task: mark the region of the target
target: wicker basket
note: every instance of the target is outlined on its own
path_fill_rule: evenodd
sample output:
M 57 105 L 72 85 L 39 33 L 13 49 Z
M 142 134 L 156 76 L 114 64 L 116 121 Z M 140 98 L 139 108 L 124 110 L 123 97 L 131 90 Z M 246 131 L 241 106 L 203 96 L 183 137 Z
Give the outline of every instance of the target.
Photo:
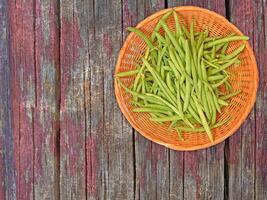
M 120 109 L 129 122 L 137 131 L 150 140 L 175 150 L 195 150 L 210 147 L 223 141 L 230 136 L 237 130 L 248 115 L 255 101 L 258 84 L 258 73 L 255 58 L 252 50 L 248 42 L 245 42 L 246 48 L 240 56 L 241 64 L 237 66 L 231 67 L 228 70 L 234 74 L 231 78 L 230 81 L 234 89 L 239 89 L 243 91 L 240 94 L 232 98 L 229 106 L 222 109 L 222 113 L 217 116 L 217 120 L 221 119 L 225 119 L 230 115 L 231 119 L 227 124 L 212 130 L 214 138 L 214 143 L 211 143 L 205 133 L 183 133 L 184 141 L 179 140 L 176 131 L 168 131 L 168 124 L 160 124 L 149 121 L 149 114 L 145 113 L 136 113 L 132 112 L 131 95 L 127 94 L 115 81 L 115 93 Z M 231 33 L 242 35 L 241 31 L 222 16 L 214 12 L 198 7 L 186 6 L 173 8 L 178 14 L 181 23 L 188 27 L 191 20 L 195 18 L 196 24 L 195 30 L 200 31 L 208 27 L 210 34 L 214 36 L 219 35 L 227 35 Z M 135 34 L 131 33 L 126 40 L 120 52 L 116 67 L 115 74 L 119 72 L 131 70 L 135 68 L 134 63 L 143 56 L 146 46 L 145 42 Z M 150 35 L 159 19 L 171 9 L 164 9 L 148 17 L 137 25 L 138 28 L 145 32 L 145 34 Z M 167 21 L 168 26 L 175 31 L 175 21 L 171 15 Z M 232 42 L 228 50 L 230 52 L 245 41 L 239 41 L 237 42 Z M 135 77 L 130 77 L 121 79 L 125 85 L 130 85 L 133 81 Z

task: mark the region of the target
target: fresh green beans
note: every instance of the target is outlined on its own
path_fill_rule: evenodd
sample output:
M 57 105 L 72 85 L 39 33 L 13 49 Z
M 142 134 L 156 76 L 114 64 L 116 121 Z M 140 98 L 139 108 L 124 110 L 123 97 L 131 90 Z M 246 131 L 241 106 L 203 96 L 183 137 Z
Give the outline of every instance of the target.
M 230 33 L 227 37 L 219 36 L 213 36 L 209 35 L 208 26 L 203 32 L 196 32 L 194 19 L 190 22 L 188 31 L 184 25 L 180 24 L 178 15 L 175 10 L 171 10 L 164 14 L 156 25 L 151 36 L 134 27 L 129 27 L 128 30 L 135 33 L 144 40 L 147 45 L 145 53 L 141 58 L 131 61 L 135 67 L 131 66 L 131 70 L 122 71 L 115 74 L 115 78 L 120 87 L 121 87 L 134 98 L 130 102 L 133 107 L 130 111 L 141 113 L 150 113 L 150 120 L 154 123 L 168 123 L 170 131 L 176 131 L 179 140 L 184 140 L 183 135 L 184 132 L 206 132 L 208 139 L 213 143 L 212 129 L 219 127 L 226 123 L 226 120 L 220 121 L 217 114 L 223 111 L 222 107 L 231 105 L 231 97 L 239 94 L 241 90 L 233 90 L 230 77 L 234 76 L 234 72 L 228 72 L 228 68 L 238 64 L 243 60 L 238 57 L 246 48 L 246 43 L 239 45 L 236 49 L 229 53 L 228 47 L 232 41 L 248 40 L 248 36 L 238 36 Z M 172 15 L 175 22 L 175 31 L 172 31 L 167 24 L 167 19 Z M 129 77 L 135 79 L 129 87 Z M 161 28 L 165 33 L 159 32 Z
M 149 48 L 153 49 L 154 47 L 154 46 L 150 39 L 140 30 L 136 28 L 132 27 L 128 27 L 127 30 L 128 30 L 135 33 L 143 39 L 149 47 Z
M 249 37 L 245 36 L 230 36 L 223 38 L 208 42 L 205 46 L 205 48 L 209 48 L 214 46 L 215 45 L 222 44 L 220 43 L 225 43 L 233 41 L 244 40 L 249 40 Z

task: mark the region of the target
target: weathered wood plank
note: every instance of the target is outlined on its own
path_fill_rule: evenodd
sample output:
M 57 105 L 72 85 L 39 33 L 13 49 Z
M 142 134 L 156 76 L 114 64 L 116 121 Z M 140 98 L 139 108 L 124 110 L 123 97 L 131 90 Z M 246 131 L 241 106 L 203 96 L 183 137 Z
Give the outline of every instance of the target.
M 143 137 L 135 131 L 134 133 L 135 157 L 135 176 L 136 174 L 135 183 L 135 199 L 169 199 L 170 186 L 169 181 L 169 150 L 164 147 L 151 142 Z M 123 34 L 125 39 L 128 34 L 129 33 L 125 31 L 128 26 L 135 26 L 138 22 L 142 20 L 147 16 L 159 10 L 164 8 L 165 3 L 163 0 L 147 1 L 129 1 L 123 0 Z
M 252 111 L 246 120 L 241 127 L 239 132 L 229 139 L 229 160 L 228 164 L 229 176 L 229 199 L 234 199 L 238 198 L 245 199 L 254 199 L 255 195 L 254 187 L 255 181 L 255 113 L 253 109 Z M 246 0 L 239 5 L 234 1 L 230 1 L 230 19 L 243 33 L 247 35 L 251 38 L 250 42 L 252 47 L 257 40 L 258 39 L 254 40 L 254 31 L 256 22 L 255 9 L 255 2 Z
M 86 162 L 85 147 L 86 143 L 85 112 L 84 87 L 84 72 L 85 68 L 88 64 L 89 57 L 87 52 L 88 48 L 86 38 L 82 33 L 87 30 L 87 25 L 86 21 L 82 20 L 86 16 L 84 12 L 80 12 L 83 5 L 82 1 L 61 0 L 60 5 L 60 75 L 61 80 L 60 83 L 61 90 L 60 109 L 60 199 L 86 199 Z
M 91 171 L 91 176 L 87 176 L 91 186 L 88 189 L 88 198 L 103 199 L 133 199 L 133 190 L 134 186 L 133 171 L 132 135 L 132 131 L 128 124 L 123 124 L 122 115 L 119 109 L 114 96 L 113 77 L 115 64 L 119 50 L 121 46 L 122 36 L 121 27 L 122 29 L 122 9 L 120 1 L 96 1 L 90 5 L 89 9 L 93 11 L 90 15 L 89 32 L 91 82 L 91 127 L 88 146 L 89 156 L 87 162 L 87 166 L 88 172 Z
M 183 177 L 184 185 L 184 194 L 175 193 L 179 199 L 185 198 L 184 199 L 224 199 L 224 192 L 223 188 L 224 182 L 224 143 L 221 144 L 216 146 L 208 149 L 194 152 L 184 152 L 184 174 L 176 178 L 180 181 Z M 214 1 L 197 1 L 193 0 L 187 1 L 176 1 L 168 0 L 168 6 L 170 7 L 186 5 L 191 5 L 198 6 L 210 9 L 215 11 L 221 14 L 221 15 L 225 15 L 225 1 L 220 0 Z M 174 152 L 172 153 L 179 157 L 182 157 L 179 152 Z
M 60 137 L 60 186 L 60 199 L 84 199 L 86 196 L 86 181 L 85 136 L 85 121 L 84 86 L 83 82 L 84 78 L 84 70 L 86 65 L 88 65 L 87 42 L 83 40 L 85 38 L 81 34 L 86 28 L 86 21 L 79 20 L 85 14 L 80 12 L 81 8 L 81 1 L 61 1 L 61 44 L 60 48 L 61 76 L 61 119 L 60 128 L 61 132 Z
M 58 154 L 57 139 L 59 132 L 59 105 L 60 89 L 59 85 L 60 81 L 59 76 L 59 35 L 58 22 L 59 24 L 58 16 L 59 12 L 57 2 L 56 0 L 49 0 L 41 1 L 37 0 L 35 3 L 35 47 L 36 73 L 36 79 L 35 83 L 36 91 L 36 107 L 34 111 L 34 195 L 36 199 L 57 199 L 59 194 L 58 188 L 59 184 L 58 163 Z
M 35 106 L 35 70 L 34 47 L 34 16 L 33 18 L 34 5 L 34 1 L 9 1 L 10 27 L 10 62 L 11 68 L 12 108 L 13 116 L 14 146 L 14 153 L 16 173 L 17 197 L 19 199 L 33 199 L 34 197 L 33 187 L 34 177 L 34 169 L 33 165 L 34 157 L 33 151 L 34 147 L 34 130 L 33 126 L 34 116 L 33 114 Z
M 266 0 L 262 1 L 258 1 L 254 2 L 252 12 L 253 10 L 253 18 L 254 16 L 253 25 L 252 38 L 254 51 L 256 55 L 259 73 L 259 85 L 256 104 L 255 107 L 255 126 L 256 136 L 255 163 L 255 199 L 259 200 L 263 199 L 267 199 L 267 156 L 266 158 L 267 152 L 267 94 L 267 37 L 267 16 L 266 12 L 267 8 L 267 4 Z
M 15 199 L 16 197 L 15 166 L 14 168 L 13 145 L 13 131 L 11 122 L 12 118 L 12 114 L 10 96 L 11 93 L 10 82 L 11 75 L 9 65 L 9 34 L 8 11 L 8 6 L 6 0 L 1 0 L 0 3 L 0 58 L 0 106 L 0 167 L 0 199 Z

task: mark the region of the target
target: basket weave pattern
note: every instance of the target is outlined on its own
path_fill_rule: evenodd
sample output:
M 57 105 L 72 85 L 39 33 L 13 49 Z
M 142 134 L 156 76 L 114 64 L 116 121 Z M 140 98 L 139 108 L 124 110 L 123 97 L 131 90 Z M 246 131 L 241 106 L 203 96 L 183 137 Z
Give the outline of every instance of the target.
M 135 113 L 131 111 L 133 107 L 131 104 L 131 96 L 127 93 L 115 82 L 115 94 L 121 110 L 126 118 L 135 129 L 145 137 L 157 143 L 176 150 L 193 150 L 205 148 L 221 142 L 231 135 L 237 130 L 248 115 L 255 101 L 258 84 L 258 73 L 255 58 L 252 50 L 248 42 L 245 42 L 246 48 L 239 57 L 241 64 L 232 66 L 228 69 L 232 74 L 230 81 L 234 89 L 239 89 L 243 92 L 232 98 L 229 106 L 223 108 L 221 114 L 217 116 L 217 120 L 222 120 L 231 116 L 231 121 L 222 126 L 212 130 L 214 139 L 214 143 L 210 142 L 205 132 L 201 133 L 183 133 L 184 141 L 179 140 L 176 132 L 168 130 L 169 123 L 161 124 L 149 120 L 150 116 L 146 113 Z M 237 28 L 222 16 L 214 12 L 197 7 L 186 6 L 184 7 L 178 7 L 174 8 L 179 16 L 180 23 L 184 24 L 187 28 L 191 20 L 195 19 L 195 31 L 203 31 L 208 27 L 211 36 L 229 35 L 231 33 L 238 35 L 243 35 Z M 126 40 L 120 52 L 116 67 L 115 74 L 119 72 L 131 70 L 135 68 L 136 64 L 144 54 L 146 47 L 145 42 L 135 34 L 131 33 Z M 160 17 L 171 9 L 164 9 L 152 15 L 141 22 L 136 26 L 141 30 L 150 36 Z M 229 54 L 245 41 L 239 41 L 237 42 L 231 42 L 228 49 Z M 175 31 L 175 22 L 172 15 L 167 19 L 167 23 L 171 30 Z M 130 77 L 121 79 L 125 85 L 129 86 L 133 81 L 135 77 Z

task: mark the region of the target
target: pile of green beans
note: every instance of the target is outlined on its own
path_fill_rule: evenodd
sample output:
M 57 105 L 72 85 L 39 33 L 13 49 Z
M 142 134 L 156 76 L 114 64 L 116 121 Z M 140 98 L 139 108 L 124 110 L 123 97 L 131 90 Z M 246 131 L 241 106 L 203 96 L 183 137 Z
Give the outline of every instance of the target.
M 179 22 L 179 18 L 176 11 L 172 10 L 164 15 L 159 21 L 150 37 L 146 36 L 142 31 L 136 28 L 129 27 L 128 30 L 135 33 L 143 39 L 148 46 L 141 59 L 141 64 L 137 66 L 135 70 L 121 72 L 116 74 L 116 79 L 120 86 L 133 96 L 132 103 L 134 106 L 133 112 L 145 113 L 149 113 L 151 117 L 151 121 L 161 123 L 169 123 L 169 130 L 176 130 L 180 140 L 183 140 L 183 132 L 188 132 L 192 133 L 205 131 L 210 141 L 213 142 L 212 129 L 221 126 L 227 122 L 229 118 L 222 121 L 216 120 L 217 113 L 221 113 L 221 107 L 229 105 L 229 99 L 242 91 L 238 90 L 234 91 L 228 79 L 233 75 L 226 70 L 231 66 L 237 65 L 241 62 L 238 57 L 240 53 L 244 50 L 246 44 L 243 44 L 230 53 L 228 50 L 229 43 L 233 41 L 244 40 L 248 40 L 248 36 L 239 36 L 232 34 L 225 37 L 219 36 L 210 37 L 208 29 L 202 32 L 198 32 L 194 31 L 195 23 L 194 19 L 190 23 L 189 30 Z M 135 76 L 133 84 L 129 87 L 125 86 L 120 79 L 126 78 L 130 76 Z M 175 31 L 171 30 L 165 22 L 170 17 L 174 17 L 175 23 Z M 160 29 L 164 30 L 164 34 L 160 34 Z

